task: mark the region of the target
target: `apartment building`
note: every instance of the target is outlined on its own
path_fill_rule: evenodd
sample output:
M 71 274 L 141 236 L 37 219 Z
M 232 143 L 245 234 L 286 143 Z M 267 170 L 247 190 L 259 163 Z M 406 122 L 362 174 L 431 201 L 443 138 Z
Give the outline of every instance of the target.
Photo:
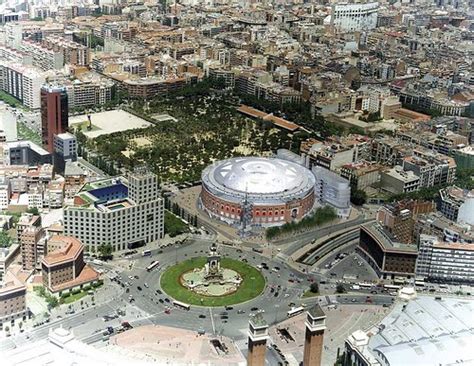
M 405 157 L 403 160 L 403 169 L 406 171 L 411 171 L 420 178 L 420 187 L 431 187 L 442 184 L 450 184 L 454 183 L 456 170 L 456 164 L 453 158 L 441 154 L 433 153 L 428 151 L 414 150 L 412 156 Z
M 11 185 L 10 180 L 9 178 L 4 176 L 0 176 L 0 209 L 5 210 L 7 210 L 10 201 L 11 193 Z
M 438 210 L 447 218 L 455 222 L 458 220 L 458 216 L 460 207 L 464 204 L 468 197 L 474 197 L 474 190 L 470 192 L 467 190 L 462 189 L 455 186 L 450 186 L 439 191 L 440 195 L 438 202 Z
M 95 250 L 102 244 L 111 244 L 114 251 L 151 244 L 157 244 L 164 234 L 163 224 L 164 216 L 162 199 L 159 192 L 158 177 L 152 173 L 141 171 L 135 171 L 128 176 L 128 180 L 123 177 L 101 180 L 86 184 L 74 198 L 74 205 L 68 206 L 64 209 L 64 234 L 77 237 L 84 244 Z
M 104 79 L 103 80 L 93 81 L 82 81 L 76 80 L 70 84 L 65 85 L 67 90 L 69 107 L 70 109 L 91 107 L 104 104 L 111 101 L 113 92 L 114 82 L 110 80 Z
M 33 61 L 32 64 L 37 67 L 45 71 L 52 70 L 57 70 L 61 69 L 64 65 L 64 55 L 62 52 L 53 50 L 46 47 L 39 43 L 27 40 L 23 40 L 21 46 L 21 51 L 22 51 L 32 56 Z
M 420 187 L 420 177 L 411 171 L 404 171 L 402 167 L 396 166 L 388 170 L 381 172 L 381 188 L 385 191 L 394 194 L 408 193 L 411 192 L 418 191 Z
M 43 246 L 40 247 L 39 243 L 44 234 L 44 230 L 40 227 L 34 226 L 27 226 L 23 231 L 19 239 L 21 248 L 22 268 L 25 270 L 33 270 L 38 267 L 41 259 L 44 255 L 43 249 L 44 250 Z
M 440 241 L 438 237 L 422 234 L 421 233 L 419 243 L 419 253 L 416 265 L 416 275 L 424 278 L 429 281 L 447 283 L 447 282 L 456 283 L 463 283 L 474 284 L 474 245 L 466 243 L 452 243 Z
M 371 186 L 380 181 L 380 172 L 383 167 L 377 164 L 372 164 L 365 162 L 357 162 L 343 165 L 340 170 L 340 175 L 349 181 L 353 189 L 363 190 Z
M 332 5 L 331 18 L 330 23 L 335 32 L 344 32 L 365 31 L 373 29 L 377 26 L 377 18 L 379 6 L 377 2 L 368 2 L 366 3 L 362 2 L 360 3 L 341 3 Z
M 14 261 L 19 254 L 20 252 L 20 246 L 17 244 L 13 244 L 9 246 L 11 247 L 5 248 L 0 248 L 0 278 L 2 278 L 5 274 L 7 272 L 8 268 Z
M 43 42 L 44 46 L 48 48 L 62 53 L 65 64 L 81 66 L 88 66 L 91 58 L 90 52 L 89 48 L 83 45 L 70 40 L 60 36 L 48 36 Z
M 38 109 L 41 107 L 39 94 L 41 87 L 46 81 L 45 75 L 43 71 L 33 66 L 25 66 L 13 63 L 0 63 L 0 78 L 2 79 L 0 85 L 3 91 L 11 95 L 19 100 L 27 107 L 31 109 Z

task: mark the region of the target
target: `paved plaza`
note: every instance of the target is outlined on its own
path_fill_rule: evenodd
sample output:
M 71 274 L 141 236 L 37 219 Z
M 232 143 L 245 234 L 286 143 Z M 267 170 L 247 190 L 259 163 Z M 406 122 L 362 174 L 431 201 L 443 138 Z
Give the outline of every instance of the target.
M 333 365 L 336 359 L 339 347 L 341 355 L 344 349 L 344 340 L 355 331 L 359 329 L 366 330 L 383 318 L 390 309 L 377 306 L 371 306 L 350 304 L 352 305 L 338 305 L 337 309 L 329 309 L 325 307 L 323 309 L 326 315 L 326 328 L 324 340 L 323 365 Z M 269 332 L 272 340 L 282 351 L 290 365 L 299 365 L 298 361 L 303 359 L 306 311 L 296 317 L 290 318 L 276 325 L 271 327 Z
M 127 130 L 142 128 L 146 128 L 152 125 L 151 123 L 146 121 L 143 119 L 123 110 L 113 110 L 90 114 L 93 128 L 89 132 L 85 127 L 88 120 L 87 115 L 74 116 L 69 118 L 69 124 L 73 126 L 78 125 L 82 125 L 82 132 L 89 138 L 94 138 L 99 136 Z
M 244 357 L 229 338 L 220 336 L 218 338 L 206 335 L 197 335 L 196 332 L 170 327 L 163 326 L 147 325 L 120 334 L 110 339 L 110 343 L 126 349 L 132 353 L 146 356 L 159 364 L 182 365 L 194 365 L 198 364 L 213 365 L 245 365 L 245 361 Z M 214 346 L 210 341 L 216 341 L 223 345 L 222 349 Z

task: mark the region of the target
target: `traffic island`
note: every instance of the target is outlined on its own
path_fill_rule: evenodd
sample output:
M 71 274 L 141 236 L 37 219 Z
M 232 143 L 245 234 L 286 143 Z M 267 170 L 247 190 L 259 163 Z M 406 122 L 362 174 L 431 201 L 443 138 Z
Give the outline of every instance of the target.
M 231 305 L 248 301 L 258 296 L 263 292 L 265 285 L 265 279 L 259 270 L 245 263 L 229 258 L 219 258 L 217 263 L 209 260 L 215 257 L 199 257 L 187 260 L 170 267 L 161 275 L 160 284 L 163 291 L 175 300 L 188 304 L 211 307 Z M 221 278 L 214 271 L 218 270 L 225 274 L 232 273 L 232 279 L 225 275 Z M 202 282 L 195 283 L 189 281 L 201 281 L 206 278 L 210 279 L 208 283 Z M 224 291 L 217 291 L 220 285 L 226 290 Z

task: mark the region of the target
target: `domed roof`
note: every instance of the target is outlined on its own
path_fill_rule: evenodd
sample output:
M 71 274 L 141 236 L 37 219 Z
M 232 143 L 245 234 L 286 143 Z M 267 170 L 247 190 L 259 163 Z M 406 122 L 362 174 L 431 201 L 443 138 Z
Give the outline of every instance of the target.
M 233 195 L 242 197 L 246 195 L 250 197 L 258 196 L 261 197 L 265 196 L 275 198 L 278 196 L 290 196 L 306 194 L 308 190 L 313 188 L 315 183 L 315 179 L 312 173 L 305 167 L 290 161 L 276 158 L 248 157 L 242 157 L 238 158 L 233 158 L 217 162 L 204 170 L 202 176 L 203 182 L 209 190 L 228 195 Z

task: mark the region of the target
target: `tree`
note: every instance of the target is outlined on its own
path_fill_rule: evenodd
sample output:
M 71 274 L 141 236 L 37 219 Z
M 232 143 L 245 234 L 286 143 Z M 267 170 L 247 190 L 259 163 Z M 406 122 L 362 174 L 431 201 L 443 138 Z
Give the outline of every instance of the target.
M 58 300 L 55 296 L 49 295 L 47 299 L 48 306 L 52 309 L 53 308 L 57 307 L 59 305 L 59 301 Z
M 18 326 L 20 330 L 20 332 L 23 326 L 23 322 L 21 320 L 18 325 Z
M 339 293 L 345 293 L 346 291 L 343 284 L 337 284 L 336 288 L 336 292 Z
M 312 282 L 314 283 L 311 283 L 310 287 L 310 291 L 313 293 L 318 293 L 319 291 L 319 286 L 317 282 Z
M 358 189 L 351 189 L 351 195 L 350 199 L 353 204 L 356 205 L 360 206 L 364 204 L 365 203 L 367 199 L 367 195 L 365 192 L 365 191 Z
M 102 259 L 110 259 L 112 256 L 113 249 L 111 245 L 109 244 L 103 244 L 98 247 L 98 251 L 99 255 Z
M 7 232 L 2 230 L 1 232 L 0 230 L 0 247 L 9 247 L 11 243 L 11 238 L 8 234 Z
M 36 216 L 39 215 L 39 211 L 37 207 L 31 207 L 33 208 L 29 208 L 27 211 L 27 213 L 29 213 Z

